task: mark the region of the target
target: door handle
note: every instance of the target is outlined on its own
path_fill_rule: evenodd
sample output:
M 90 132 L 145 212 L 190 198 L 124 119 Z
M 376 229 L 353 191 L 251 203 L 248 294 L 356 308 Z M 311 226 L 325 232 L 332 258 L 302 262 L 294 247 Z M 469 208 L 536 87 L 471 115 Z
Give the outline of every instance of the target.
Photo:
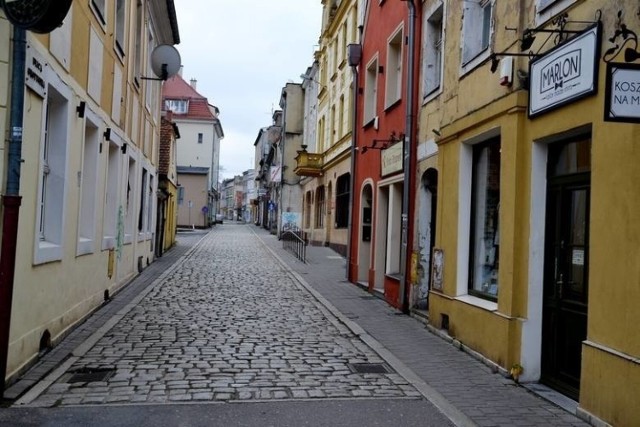
M 563 275 L 564 274 L 560 273 L 559 278 L 556 282 L 557 286 L 558 297 L 561 299 L 563 296 L 563 286 L 564 282 Z

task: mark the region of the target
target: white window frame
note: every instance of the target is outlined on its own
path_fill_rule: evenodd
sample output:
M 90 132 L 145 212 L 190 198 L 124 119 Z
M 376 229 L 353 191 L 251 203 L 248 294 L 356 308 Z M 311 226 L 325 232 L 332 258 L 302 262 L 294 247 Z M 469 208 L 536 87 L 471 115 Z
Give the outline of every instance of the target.
M 111 135 L 111 141 L 104 141 L 103 149 L 106 153 L 107 159 L 105 165 L 105 190 L 103 204 L 103 227 L 102 250 L 116 249 L 116 242 L 118 234 L 118 211 L 121 205 L 120 189 L 120 185 L 122 170 L 122 155 L 121 151 L 122 141 L 120 137 L 116 135 L 112 128 Z
M 39 171 L 38 199 L 39 205 L 36 214 L 34 252 L 34 264 L 40 264 L 62 259 L 64 243 L 66 210 L 68 171 L 68 160 L 70 144 L 71 119 L 73 115 L 70 110 L 73 103 L 71 90 L 66 86 L 58 76 L 52 72 L 46 77 L 48 81 L 47 95 L 43 102 Z M 54 104 L 54 96 L 62 104 L 59 111 L 60 115 L 54 128 L 56 135 L 52 135 L 50 119 L 50 104 Z M 51 137 L 63 140 L 62 145 L 58 144 L 52 145 Z
M 142 73 L 142 64 L 143 50 L 144 36 L 143 32 L 144 26 L 144 8 L 141 0 L 136 0 L 135 22 L 132 28 L 134 32 L 135 41 L 134 42 L 134 50 L 133 67 L 131 67 L 134 73 L 133 78 L 136 89 L 140 88 Z
M 131 150 L 126 162 L 125 175 L 125 181 L 126 185 L 123 186 L 124 192 L 123 196 L 124 202 L 124 219 L 125 223 L 124 228 L 124 244 L 128 244 L 132 243 L 135 232 L 135 219 L 137 218 L 138 182 L 139 171 L 138 164 L 138 157 L 136 152 Z
M 365 126 L 374 120 L 377 115 L 377 97 L 378 75 L 378 56 L 376 53 L 367 64 L 365 68 L 365 81 L 364 98 L 363 121 L 363 126 Z
M 536 6 L 535 25 L 538 26 L 552 19 L 552 18 L 578 1 L 579 0 L 536 0 Z
M 87 108 L 85 122 L 83 153 L 83 160 L 79 177 L 80 195 L 77 230 L 78 238 L 76 252 L 77 256 L 94 253 L 96 249 L 97 217 L 97 196 L 99 163 L 100 157 L 99 147 L 101 142 L 104 129 L 98 115 L 94 113 Z
M 460 47 L 461 59 L 461 74 L 464 75 L 478 66 L 482 63 L 490 56 L 494 27 L 495 0 L 463 0 L 464 6 L 462 32 Z M 486 46 L 480 45 L 479 50 L 470 53 L 466 55 L 466 47 L 470 45 L 471 41 L 479 39 L 479 35 L 483 35 L 487 30 L 487 39 Z M 488 24 L 490 28 L 485 28 L 484 9 L 490 6 L 491 12 Z
M 488 311 L 497 311 L 498 303 L 469 294 L 469 271 L 471 248 L 471 241 L 470 237 L 471 229 L 473 153 L 473 145 L 484 142 L 500 135 L 500 128 L 495 128 L 486 132 L 463 141 L 460 145 L 458 209 L 458 222 L 457 229 L 458 233 L 457 252 L 456 294 L 455 299 Z
M 400 101 L 402 97 L 403 71 L 404 39 L 404 25 L 403 23 L 398 26 L 387 40 L 387 48 L 385 90 L 385 110 Z
M 427 103 L 442 93 L 443 89 L 444 56 L 445 46 L 446 22 L 446 4 L 440 1 L 432 6 L 424 15 L 423 30 L 422 53 L 422 91 L 423 103 Z M 438 22 L 438 18 L 440 25 L 440 34 L 437 34 L 437 28 L 434 22 Z
M 138 242 L 143 241 L 146 236 L 146 224 L 148 205 L 148 201 L 146 196 L 145 189 L 148 185 L 150 173 L 148 164 L 142 164 L 142 166 L 139 170 L 140 182 L 139 190 L 136 196 L 140 203 L 137 207 L 136 224 Z
M 94 14 L 98 21 L 105 30 L 107 21 L 107 4 L 106 0 L 89 0 L 90 8 Z
M 115 15 L 114 46 L 114 50 L 121 61 L 126 54 L 126 42 L 128 30 L 126 32 L 127 5 L 129 4 L 129 0 L 115 0 Z
M 147 41 L 147 61 L 146 68 L 148 76 L 153 74 L 151 64 L 151 54 L 156 46 L 156 39 L 155 34 L 149 22 L 147 25 L 146 39 Z M 152 112 L 152 108 L 155 104 L 154 103 L 156 88 L 158 86 L 158 82 L 154 80 L 145 80 L 146 87 L 145 96 L 145 101 L 146 107 L 149 112 Z

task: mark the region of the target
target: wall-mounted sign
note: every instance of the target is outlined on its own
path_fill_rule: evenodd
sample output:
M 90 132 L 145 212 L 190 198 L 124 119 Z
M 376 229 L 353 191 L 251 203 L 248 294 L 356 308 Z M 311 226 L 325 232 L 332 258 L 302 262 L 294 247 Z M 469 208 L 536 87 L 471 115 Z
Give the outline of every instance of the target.
M 609 63 L 607 67 L 605 95 L 605 108 L 604 121 L 610 121 L 621 122 L 640 123 L 640 64 L 614 63 Z
M 27 44 L 26 54 L 25 73 L 25 85 L 32 90 L 42 98 L 45 98 L 47 93 L 46 72 L 48 65 L 44 58 L 34 48 Z
M 596 23 L 569 41 L 554 48 L 543 56 L 531 61 L 530 66 L 529 117 L 534 117 L 566 104 L 596 93 L 598 77 L 598 66 L 600 55 L 600 23 Z
M 403 144 L 399 142 L 390 146 L 386 149 L 381 151 L 381 176 L 386 176 L 403 170 Z

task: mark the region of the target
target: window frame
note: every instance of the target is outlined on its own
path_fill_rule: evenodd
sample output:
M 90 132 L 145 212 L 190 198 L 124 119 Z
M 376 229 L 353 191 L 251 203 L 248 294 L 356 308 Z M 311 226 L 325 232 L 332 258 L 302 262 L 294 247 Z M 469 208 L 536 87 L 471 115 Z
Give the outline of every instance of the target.
M 387 40 L 385 88 L 385 110 L 389 109 L 402 99 L 403 72 L 404 44 L 404 23 L 401 23 L 393 32 Z
M 37 200 L 39 204 L 36 214 L 34 240 L 34 264 L 41 264 L 62 259 L 65 240 L 65 229 L 67 190 L 70 144 L 71 120 L 72 92 L 55 73 L 48 73 L 47 80 L 48 90 L 42 104 L 42 120 L 40 149 L 39 156 L 39 179 Z M 55 111 L 61 128 L 56 130 L 55 138 L 60 138 L 63 142 L 54 146 L 51 140 L 52 135 L 51 124 L 51 107 L 59 103 L 59 111 Z M 51 183 L 45 182 L 45 174 L 48 176 L 53 173 L 53 177 L 59 177 Z M 47 234 L 47 229 L 58 230 Z M 54 193 L 50 198 L 46 195 Z M 52 147 L 56 151 L 51 153 Z
M 347 228 L 349 220 L 349 202 L 350 186 L 351 174 L 348 172 L 336 177 L 335 205 L 334 228 L 339 229 Z
M 441 1 L 433 6 L 429 11 L 423 15 L 423 20 L 422 59 L 421 69 L 422 75 L 421 81 L 423 102 L 425 103 L 441 94 L 443 90 L 444 65 L 443 54 L 445 47 L 446 25 L 446 4 Z M 436 35 L 437 30 L 433 23 L 435 18 L 435 23 L 439 22 L 440 30 L 440 39 L 432 44 L 432 37 Z M 429 72 L 429 61 L 434 58 L 437 65 L 433 67 L 433 71 Z M 430 73 L 436 81 L 433 85 L 429 85 L 427 80 Z M 430 53 L 429 47 L 433 47 L 436 52 L 435 58 Z
M 464 2 L 467 8 L 479 8 L 475 11 L 478 15 L 471 15 L 472 12 L 463 11 L 463 18 L 462 33 L 460 47 L 460 60 L 461 74 L 463 75 L 469 72 L 481 64 L 490 56 L 494 30 L 494 22 L 495 0 L 480 0 L 472 2 Z M 468 40 L 478 39 L 476 30 L 479 28 L 483 37 L 486 30 L 487 36 L 486 45 L 481 44 L 479 49 L 470 53 L 466 56 L 466 48 L 469 44 Z M 491 8 L 488 23 L 488 29 L 484 24 L 486 23 L 484 11 L 487 7 Z M 476 21 L 481 20 L 481 22 Z
M 87 108 L 84 128 L 82 161 L 80 177 L 80 200 L 78 206 L 77 241 L 76 256 L 94 253 L 96 248 L 98 201 L 96 189 L 98 184 L 98 174 L 100 162 L 100 153 L 99 148 L 103 131 L 99 117 Z M 87 129 L 91 129 L 90 133 Z
M 127 12 L 126 7 L 129 1 L 125 0 L 115 0 L 114 40 L 114 49 L 121 62 L 124 58 L 126 49 L 126 40 L 128 31 L 126 31 L 126 24 Z
M 326 213 L 326 207 L 325 186 L 320 186 L 316 188 L 315 195 L 315 221 L 314 228 L 319 229 L 324 228 L 324 221 Z
M 377 116 L 378 68 L 378 53 L 370 59 L 365 68 L 364 106 L 363 111 L 363 127 L 374 121 Z
M 103 29 L 105 29 L 107 24 L 107 19 L 106 21 L 107 13 L 107 4 L 106 0 L 89 0 L 90 8 L 95 16 L 97 18 Z
M 468 294 L 486 300 L 497 302 L 499 295 L 499 284 L 500 231 L 500 214 L 499 209 L 500 205 L 501 147 L 501 140 L 498 136 L 472 146 L 471 195 L 471 203 L 470 220 Z M 486 175 L 481 179 L 485 182 L 480 183 L 476 174 L 482 160 L 483 151 L 491 148 L 496 149 L 498 158 L 497 191 L 497 203 L 492 217 L 494 230 L 491 236 L 493 251 L 489 250 L 478 255 L 480 233 L 486 237 L 490 232 L 486 231 L 487 219 L 493 207 L 488 207 L 488 187 L 487 182 L 490 178 L 491 168 L 491 153 L 487 153 Z M 492 265 L 491 283 L 487 285 L 487 290 L 478 289 L 476 273 L 479 265 L 483 266 Z M 478 209 L 483 206 L 482 218 L 485 226 L 482 230 L 478 230 Z M 481 184 L 485 190 L 484 200 L 480 200 L 478 192 Z M 490 291 L 494 277 L 496 289 L 495 293 Z M 479 257 L 485 259 L 485 262 L 480 262 L 475 258 Z

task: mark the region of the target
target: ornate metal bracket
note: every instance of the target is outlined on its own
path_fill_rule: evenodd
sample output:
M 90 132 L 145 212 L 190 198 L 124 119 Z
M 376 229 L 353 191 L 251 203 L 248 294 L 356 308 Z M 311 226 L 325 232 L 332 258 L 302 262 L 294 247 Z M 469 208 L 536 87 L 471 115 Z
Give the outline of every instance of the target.
M 640 58 L 640 53 L 638 50 L 638 37 L 636 33 L 628 28 L 622 21 L 622 10 L 620 10 L 617 15 L 616 29 L 614 35 L 607 40 L 615 45 L 614 46 L 606 50 L 602 58 L 605 63 L 612 62 L 624 48 L 624 58 L 625 62 L 633 62 Z M 630 42 L 633 46 L 627 46 Z
M 374 139 L 370 145 L 361 147 L 360 150 L 362 154 L 366 153 L 369 149 L 378 150 L 384 150 L 388 148 L 392 145 L 398 142 L 403 141 L 405 137 L 404 133 L 400 133 L 397 137 L 395 131 L 392 131 L 390 135 L 389 139 Z M 379 142 L 382 145 L 378 145 Z

